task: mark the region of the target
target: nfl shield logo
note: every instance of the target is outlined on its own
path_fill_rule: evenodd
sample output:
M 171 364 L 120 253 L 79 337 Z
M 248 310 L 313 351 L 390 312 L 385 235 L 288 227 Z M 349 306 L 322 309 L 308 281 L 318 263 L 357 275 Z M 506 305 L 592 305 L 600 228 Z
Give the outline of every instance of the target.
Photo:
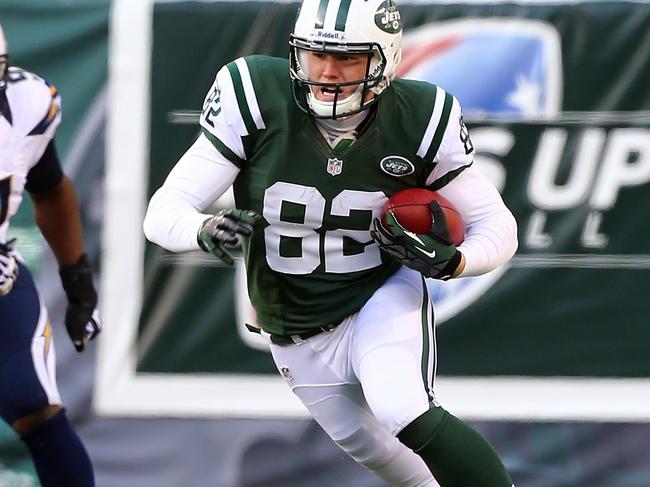
M 336 158 L 331 158 L 329 159 L 328 160 L 327 167 L 327 171 L 330 175 L 334 176 L 339 175 L 342 171 L 342 167 L 343 161 Z

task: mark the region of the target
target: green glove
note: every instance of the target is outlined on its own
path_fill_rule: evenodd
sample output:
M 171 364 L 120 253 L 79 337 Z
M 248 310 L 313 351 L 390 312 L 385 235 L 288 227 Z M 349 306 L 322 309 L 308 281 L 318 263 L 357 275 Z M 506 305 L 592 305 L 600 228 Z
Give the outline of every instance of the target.
M 444 214 L 437 201 L 432 201 L 431 206 L 433 224 L 431 230 L 426 234 L 416 234 L 403 227 L 398 221 L 392 211 L 388 211 L 385 216 L 386 225 L 376 218 L 373 223 L 372 236 L 382 250 L 397 259 L 404 265 L 418 271 L 426 277 L 446 280 L 452 277 L 461 260 L 461 254 L 451 239 Z
M 233 265 L 234 259 L 227 249 L 232 249 L 238 246 L 242 237 L 248 237 L 252 235 L 253 231 L 253 226 L 260 217 L 254 211 L 234 209 L 236 210 L 222 210 L 212 217 L 204 221 L 198 233 L 197 238 L 198 243 L 202 250 L 211 253 L 228 265 Z

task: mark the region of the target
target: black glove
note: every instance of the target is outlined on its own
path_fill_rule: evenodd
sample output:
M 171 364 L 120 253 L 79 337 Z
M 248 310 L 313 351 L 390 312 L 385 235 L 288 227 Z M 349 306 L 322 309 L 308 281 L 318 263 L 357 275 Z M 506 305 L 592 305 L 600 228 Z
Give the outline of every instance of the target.
M 82 353 L 88 341 L 92 340 L 101 332 L 102 326 L 97 307 L 98 298 L 92 280 L 92 269 L 85 253 L 77 262 L 70 266 L 60 268 L 59 272 L 68 302 L 65 318 L 65 325 L 68 333 L 77 351 Z
M 204 221 L 198 233 L 197 238 L 198 243 L 202 250 L 206 252 L 210 252 L 228 265 L 233 265 L 234 261 L 233 257 L 227 250 L 227 248 L 234 248 L 238 246 L 240 242 L 240 237 L 249 237 L 253 231 L 253 226 L 260 217 L 255 212 L 248 210 L 221 210 L 214 216 Z
M 7 295 L 12 289 L 14 283 L 18 276 L 19 270 L 13 250 L 13 245 L 16 239 L 13 239 L 5 243 L 0 243 L 0 296 Z
M 444 213 L 438 202 L 434 200 L 430 205 L 432 217 L 432 227 L 426 235 L 415 234 L 402 226 L 398 221 L 392 211 L 388 211 L 385 216 L 386 222 L 385 226 L 377 217 L 373 222 L 373 229 L 370 234 L 378 244 L 381 250 L 399 260 L 402 264 L 415 270 L 427 277 L 444 280 L 450 279 L 461 261 L 461 254 L 457 249 L 450 236 Z

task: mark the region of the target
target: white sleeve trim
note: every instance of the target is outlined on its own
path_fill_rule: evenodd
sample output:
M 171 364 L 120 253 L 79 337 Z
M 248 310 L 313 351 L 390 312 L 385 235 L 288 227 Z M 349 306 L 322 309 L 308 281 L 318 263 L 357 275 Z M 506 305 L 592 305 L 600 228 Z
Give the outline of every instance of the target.
M 452 203 L 459 212 L 465 224 L 465 239 L 458 249 L 465 258 L 465 266 L 459 277 L 464 277 L 480 275 L 495 269 L 509 260 L 514 254 L 518 246 L 516 220 L 504 203 L 500 195 L 488 179 L 474 165 L 462 171 L 454 180 L 442 188 L 438 192 Z
M 232 184 L 240 170 L 219 152 L 206 137 L 202 134 L 180 159 L 168 176 L 164 183 L 151 198 L 143 224 L 143 228 L 146 238 L 166 249 L 174 252 L 198 250 L 197 234 L 202 223 L 212 215 L 202 212 L 218 199 Z

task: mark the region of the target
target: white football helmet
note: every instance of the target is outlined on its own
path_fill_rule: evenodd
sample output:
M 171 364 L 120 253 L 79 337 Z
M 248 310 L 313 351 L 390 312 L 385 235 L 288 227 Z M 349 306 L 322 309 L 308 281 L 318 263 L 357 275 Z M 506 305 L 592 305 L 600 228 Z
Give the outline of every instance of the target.
M 338 118 L 365 110 L 374 104 L 392 81 L 401 58 L 401 46 L 402 26 L 400 14 L 393 0 L 303 0 L 293 32 L 290 37 L 290 74 L 293 84 L 294 98 L 300 108 L 318 118 Z M 368 55 L 369 61 L 365 78 L 345 83 L 329 83 L 310 80 L 306 58 L 307 51 L 352 55 Z M 336 89 L 334 100 L 329 102 L 318 100 L 311 89 L 323 87 Z M 358 85 L 357 91 L 344 99 L 338 100 L 341 86 Z M 366 96 L 370 91 L 375 96 Z
M 4 89 L 6 86 L 5 76 L 7 71 L 8 65 L 8 57 L 6 41 L 3 29 L 0 23 L 0 89 Z

